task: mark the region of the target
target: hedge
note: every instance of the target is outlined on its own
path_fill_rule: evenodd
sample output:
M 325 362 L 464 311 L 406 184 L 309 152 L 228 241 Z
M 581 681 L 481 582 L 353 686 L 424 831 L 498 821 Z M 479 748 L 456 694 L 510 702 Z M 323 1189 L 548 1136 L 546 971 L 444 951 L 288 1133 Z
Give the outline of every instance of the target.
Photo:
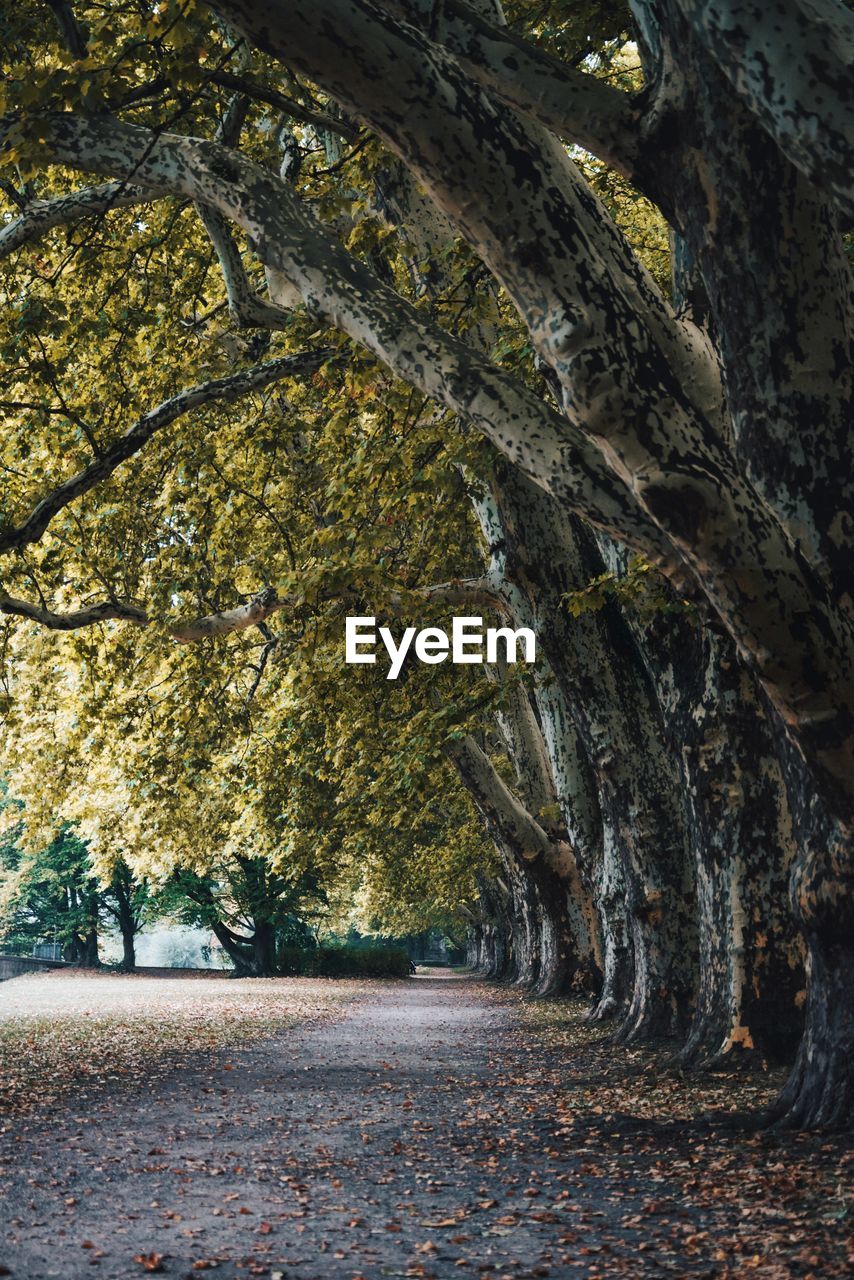
M 409 955 L 403 948 L 375 947 L 355 947 L 345 946 L 320 946 L 312 948 L 280 947 L 278 959 L 281 974 L 291 976 L 359 977 L 404 977 L 409 975 L 410 969 Z

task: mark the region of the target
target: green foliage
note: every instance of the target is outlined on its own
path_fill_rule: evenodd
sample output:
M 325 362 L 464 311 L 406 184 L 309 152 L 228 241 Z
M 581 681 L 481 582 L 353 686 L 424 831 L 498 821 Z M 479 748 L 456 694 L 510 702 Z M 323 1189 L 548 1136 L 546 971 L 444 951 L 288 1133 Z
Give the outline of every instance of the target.
M 675 613 L 696 616 L 696 607 L 691 600 L 678 597 L 661 573 L 641 557 L 631 558 L 625 573 L 609 572 L 595 578 L 583 589 L 566 594 L 563 599 L 568 610 L 575 617 L 600 611 L 610 599 L 633 610 L 642 621 L 648 621 L 662 613 Z
M 411 667 L 392 685 L 381 666 L 343 669 L 343 615 L 359 611 L 402 624 L 447 621 L 447 611 L 424 601 L 424 587 L 480 573 L 484 551 L 463 477 L 487 474 L 490 450 L 452 419 L 297 305 L 274 332 L 240 331 L 229 316 L 225 287 L 210 241 L 191 204 L 154 199 L 54 229 L 0 263 L 0 407 L 2 411 L 0 528 L 17 525 L 55 488 L 103 453 L 141 416 L 178 391 L 265 360 L 322 346 L 332 353 L 319 370 L 232 402 L 214 401 L 167 427 L 105 481 L 58 513 L 39 542 L 3 560 L 3 591 L 68 611 L 101 598 L 131 601 L 156 621 L 145 630 L 112 622 L 61 637 L 16 619 L 2 623 L 2 746 L 11 792 L 25 802 L 24 846 L 44 851 L 63 827 L 76 831 L 101 887 L 123 866 L 156 897 L 174 892 L 176 873 L 211 893 L 214 906 L 182 898 L 184 915 L 300 927 L 322 903 L 283 906 L 293 886 L 312 882 L 324 896 L 326 918 L 398 934 L 434 926 L 459 931 L 494 855 L 478 817 L 441 752 L 444 742 L 490 720 L 499 691 L 471 668 Z M 18 123 L 1 167 L 0 218 L 12 219 L 27 202 L 76 190 L 79 178 L 39 162 L 44 110 L 109 109 L 127 123 L 209 138 L 237 102 L 216 73 L 246 69 L 233 36 L 198 3 L 74 5 L 89 47 L 81 59 L 65 50 L 49 6 L 26 0 L 2 17 L 3 94 Z M 381 208 L 398 163 L 377 140 L 344 124 L 322 94 L 256 51 L 245 74 L 286 107 L 248 101 L 239 141 L 242 152 L 275 173 L 288 146 L 296 192 L 348 249 L 447 331 L 484 341 L 494 362 L 540 390 L 544 386 L 520 317 L 461 239 L 424 247 L 413 227 L 393 225 Z M 633 88 L 640 79 L 623 3 L 532 6 L 519 0 L 509 20 L 554 52 Z M 655 276 L 666 277 L 666 237 L 652 212 L 586 156 L 577 158 Z M 265 627 L 193 646 L 175 645 L 165 624 L 230 609 L 269 587 L 289 603 Z M 244 235 L 235 232 L 235 247 L 251 287 L 268 297 L 264 273 Z M 260 867 L 257 893 L 246 883 L 245 866 Z
M 0 845 L 0 934 L 4 951 L 15 954 L 31 954 L 33 943 L 42 940 L 55 941 L 65 949 L 76 950 L 93 927 L 97 928 L 101 904 L 85 846 L 68 828 L 62 829 L 48 845 L 34 854 L 23 851 L 18 842 L 22 824 L 19 819 L 10 829 Z M 7 803 L 6 814 L 15 813 L 17 808 Z

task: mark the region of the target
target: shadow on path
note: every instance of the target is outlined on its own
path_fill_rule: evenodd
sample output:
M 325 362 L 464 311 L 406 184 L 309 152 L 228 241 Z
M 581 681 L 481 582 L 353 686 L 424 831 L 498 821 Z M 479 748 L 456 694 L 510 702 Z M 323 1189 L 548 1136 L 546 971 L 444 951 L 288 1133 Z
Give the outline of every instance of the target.
M 719 1254 L 717 1236 L 739 1230 L 730 1206 L 699 1208 L 685 1200 L 679 1175 L 653 1159 L 602 1166 L 593 1135 L 560 1128 L 549 1092 L 554 1066 L 543 1076 L 507 1005 L 467 978 L 426 976 L 385 985 L 333 1023 L 300 1029 L 240 1049 L 193 1057 L 188 1068 L 154 1079 L 149 1092 L 120 1084 L 103 1092 L 86 1118 L 76 1116 L 73 1102 L 45 1120 L 9 1128 L 0 1138 L 2 1205 L 0 1261 L 17 1280 L 107 1278 L 118 1280 L 146 1274 L 144 1262 L 170 1276 L 326 1278 L 432 1277 L 635 1276 L 808 1275 L 808 1270 L 731 1270 Z

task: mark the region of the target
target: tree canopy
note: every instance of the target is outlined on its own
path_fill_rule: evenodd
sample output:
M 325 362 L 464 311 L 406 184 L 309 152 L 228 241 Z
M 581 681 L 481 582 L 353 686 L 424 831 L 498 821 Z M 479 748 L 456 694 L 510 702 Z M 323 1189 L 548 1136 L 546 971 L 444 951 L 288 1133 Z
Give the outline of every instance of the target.
M 279 901 L 309 884 L 361 908 L 363 923 L 400 932 L 436 923 L 469 931 L 473 962 L 542 991 L 583 986 L 625 1040 L 678 1034 L 683 1064 L 801 1049 L 778 1112 L 794 1124 L 849 1123 L 853 1110 L 854 632 L 852 628 L 851 271 L 846 235 L 852 210 L 854 14 L 836 0 L 557 4 L 400 0 L 167 1 L 152 6 L 24 3 L 4 15 L 0 259 L 4 492 L 0 509 L 4 678 L 4 777 L 24 806 L 26 847 L 43 849 L 70 825 L 105 885 L 120 867 L 159 885 L 180 873 L 210 887 L 229 865 Z M 443 623 L 454 610 L 536 630 L 540 658 L 531 668 L 405 664 L 401 679 L 343 663 L 344 616 L 369 614 L 397 625 Z

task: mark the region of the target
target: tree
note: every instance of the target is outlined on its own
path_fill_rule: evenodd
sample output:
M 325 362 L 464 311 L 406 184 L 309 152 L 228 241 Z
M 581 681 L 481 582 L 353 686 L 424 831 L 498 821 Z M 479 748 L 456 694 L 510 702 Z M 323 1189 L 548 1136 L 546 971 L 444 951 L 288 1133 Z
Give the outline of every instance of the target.
M 102 898 L 88 859 L 86 846 L 66 827 L 44 849 L 22 850 L 14 840 L 4 846 L 2 885 L 3 932 L 13 946 L 23 946 L 28 952 L 34 942 L 48 938 L 61 945 L 64 960 L 86 969 L 99 965 L 99 934 L 102 912 Z
M 136 343 L 153 352 L 150 295 L 170 296 L 157 321 L 185 369 L 208 374 L 182 397 L 151 367 L 115 398 L 105 447 L 59 384 L 82 377 L 60 298 L 15 301 L 8 346 L 16 361 L 9 402 L 18 425 L 6 462 L 38 482 L 38 497 L 10 514 L 2 542 L 23 594 L 3 597 L 2 610 L 61 630 L 119 617 L 139 625 L 171 611 L 175 583 L 146 577 L 153 556 L 181 564 L 180 535 L 128 538 L 120 500 L 92 546 L 89 519 L 76 529 L 68 508 L 96 490 L 122 495 L 116 472 L 131 459 L 152 486 L 158 468 L 139 461 L 160 428 L 189 408 L 260 389 L 317 368 L 316 329 L 337 328 L 418 393 L 461 419 L 553 498 L 559 510 L 645 557 L 700 606 L 751 670 L 793 748 L 784 768 L 803 840 L 794 871 L 796 904 L 811 958 L 806 1033 L 785 1105 L 791 1121 L 813 1125 L 851 1118 L 853 796 L 854 792 L 850 526 L 851 282 L 841 231 L 851 211 L 851 10 L 831 0 L 758 5 L 636 1 L 631 8 L 644 86 L 626 91 L 555 55 L 540 17 L 522 5 L 510 30 L 496 8 L 341 0 L 270 7 L 251 0 L 216 0 L 219 23 L 166 7 L 147 22 L 122 6 L 64 24 L 71 54 L 59 53 L 38 15 L 39 54 L 33 54 L 22 24 L 9 47 L 15 109 L 4 121 L 7 156 L 33 174 L 59 164 L 52 195 L 34 201 L 18 181 L 9 188 L 20 211 L 2 232 L 7 249 L 112 206 L 177 200 L 179 221 L 195 202 L 204 230 L 179 231 L 181 272 L 161 260 L 114 321 L 122 356 Z M 464 243 L 459 260 L 496 297 L 512 354 L 502 365 L 455 327 L 455 311 L 429 296 L 429 266 L 406 286 L 407 255 L 381 252 L 381 233 L 365 212 L 344 139 L 371 178 L 396 156 Z M 673 307 L 571 158 L 578 146 L 635 186 L 664 215 L 675 243 Z M 287 336 L 289 355 L 212 378 L 196 337 L 211 252 L 221 265 L 229 313 L 240 323 Z M 259 624 L 295 603 L 283 578 L 239 599 L 222 580 L 204 592 L 205 617 L 168 626 L 184 642 Z M 636 864 L 626 885 L 636 954 L 666 970 L 675 948 L 655 949 L 655 908 L 643 924 L 637 902 L 651 888 L 681 912 L 678 854 Z M 83 462 L 75 476 L 29 464 L 28 414 L 54 419 Z M 194 485 L 173 469 L 161 444 L 161 469 L 179 506 Z M 60 572 L 44 534 L 74 530 Z M 153 399 L 123 437 L 114 423 L 149 391 Z M 68 192 L 70 171 L 104 174 L 105 184 Z M 202 543 L 213 527 L 209 502 L 186 545 Z M 262 132 L 255 122 L 269 105 L 291 123 Z M 302 128 L 324 142 L 321 165 L 300 142 Z M 307 206 L 320 167 L 322 216 Z M 138 210 L 123 223 L 142 241 Z M 597 11 L 596 37 L 616 11 Z M 253 349 L 224 336 L 244 360 Z M 84 238 L 74 263 L 92 256 Z M 349 573 L 334 588 L 353 589 Z
M 109 882 L 103 893 L 103 909 L 115 922 L 121 935 L 123 952 L 121 967 L 125 972 L 133 972 L 136 967 L 135 939 L 152 915 L 151 886 L 145 881 L 138 882 L 123 859 L 116 864 Z
M 267 977 L 279 972 L 278 947 L 303 936 L 307 918 L 324 907 L 324 895 L 315 878 L 305 874 L 294 881 L 271 871 L 263 859 L 237 856 L 229 863 L 219 864 L 216 879 L 178 870 L 168 890 L 168 899 L 177 898 L 178 915 L 185 923 L 210 928 L 231 961 L 238 977 Z

